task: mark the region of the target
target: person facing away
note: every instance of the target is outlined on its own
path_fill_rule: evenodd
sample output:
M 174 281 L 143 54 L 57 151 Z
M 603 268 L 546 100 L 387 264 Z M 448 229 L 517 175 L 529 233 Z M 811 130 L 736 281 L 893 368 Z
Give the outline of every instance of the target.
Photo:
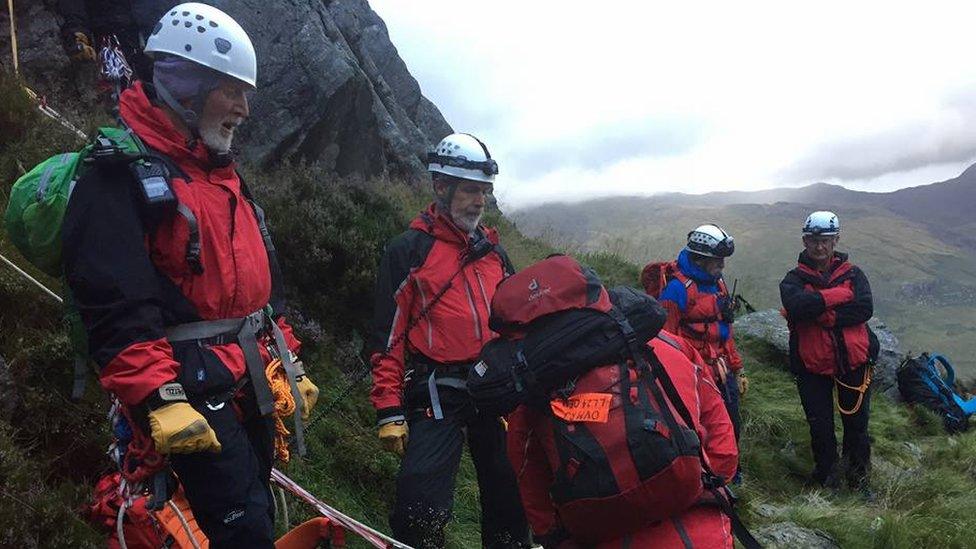
M 788 272 L 780 284 L 783 313 L 789 324 L 790 364 L 809 427 L 815 466 L 812 479 L 823 487 L 838 488 L 844 476 L 849 487 L 870 496 L 867 485 L 871 454 L 868 427 L 870 408 L 870 371 L 879 349 L 877 338 L 866 324 L 873 314 L 872 292 L 867 278 L 862 270 L 850 262 L 847 254 L 836 251 L 840 230 L 840 221 L 832 211 L 816 211 L 808 217 L 802 229 L 803 250 L 799 255 L 797 267 Z M 842 448 L 844 468 L 838 466 L 837 443 L 834 429 L 833 392 L 835 384 L 844 431 Z
M 555 420 L 550 413 L 523 404 L 509 416 L 508 453 L 517 475 L 522 500 L 535 540 L 547 549 L 580 549 L 591 546 L 596 549 L 653 548 L 733 548 L 732 526 L 730 520 L 717 503 L 713 494 L 705 494 L 699 502 L 668 520 L 663 520 L 638 529 L 620 538 L 602 542 L 595 546 L 581 543 L 568 532 L 572 525 L 566 524 L 556 511 L 553 501 L 552 488 L 558 478 L 565 482 L 566 472 L 556 470 L 552 465 L 560 461 L 552 425 Z M 713 473 L 727 480 L 736 473 L 738 465 L 738 450 L 732 425 L 721 396 L 710 374 L 701 367 L 701 357 L 688 341 L 663 331 L 647 343 L 657 357 L 691 415 L 706 460 Z M 587 376 L 601 375 L 597 370 L 617 367 L 608 364 L 586 374 L 579 380 L 585 384 Z M 626 464 L 617 467 L 626 471 Z M 622 440 L 620 445 L 626 447 L 627 442 Z M 622 430 L 621 438 L 628 436 Z
M 256 88 L 256 52 L 244 30 L 228 15 L 208 5 L 187 2 L 164 16 L 145 48 L 156 60 L 154 83 L 138 82 L 120 96 L 120 120 L 147 148 L 145 157 L 152 166 L 165 165 L 168 189 L 164 193 L 158 174 L 135 175 L 131 163 L 97 163 L 78 180 L 69 203 L 62 230 L 66 279 L 87 330 L 91 355 L 100 368 L 100 385 L 117 396 L 136 423 L 135 428 L 150 434 L 156 451 L 166 456 L 182 484 L 197 521 L 213 547 L 273 547 L 274 513 L 269 485 L 274 449 L 273 404 L 264 371 L 271 358 L 266 347 L 273 346 L 280 357 L 297 353 L 301 347 L 284 317 L 280 273 L 273 250 L 263 239 L 263 220 L 236 171 L 231 146 L 237 128 L 249 115 L 248 95 Z M 319 392 L 306 375 L 297 379 L 302 401 L 297 403 L 307 418 Z
M 456 133 L 445 137 L 428 157 L 436 200 L 413 220 L 409 229 L 388 243 L 379 268 L 375 294 L 374 325 L 371 352 L 373 386 L 370 397 L 377 414 L 379 437 L 385 449 L 403 456 L 396 484 L 396 499 L 390 520 L 394 537 L 416 548 L 444 547 L 444 526 L 451 520 L 455 478 L 465 438 L 477 473 L 481 506 L 481 532 L 483 547 L 527 547 L 528 530 L 519 499 L 515 478 L 505 454 L 505 427 L 500 418 L 479 414 L 464 385 L 469 368 L 493 334 L 488 325 L 491 299 L 500 280 L 515 272 L 494 230 L 481 224 L 498 169 L 485 144 L 470 134 Z
M 733 237 L 716 224 L 704 224 L 689 233 L 686 246 L 679 254 L 676 261 L 677 268 L 660 295 L 659 301 L 669 314 L 664 329 L 685 339 L 700 353 L 722 395 L 734 427 L 736 440 L 740 437 L 741 422 L 739 408 L 740 397 L 748 391 L 748 380 L 733 338 L 734 304 L 723 278 L 723 271 L 727 259 L 733 255 L 735 249 Z

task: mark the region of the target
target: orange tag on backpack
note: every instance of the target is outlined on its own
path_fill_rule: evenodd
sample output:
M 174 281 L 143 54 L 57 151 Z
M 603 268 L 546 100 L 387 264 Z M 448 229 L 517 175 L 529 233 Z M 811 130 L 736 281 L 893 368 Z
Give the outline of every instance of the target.
M 551 409 L 555 416 L 567 422 L 591 422 L 604 423 L 608 422 L 612 399 L 612 394 L 606 393 L 581 393 L 572 395 L 567 399 L 557 399 L 550 402 Z

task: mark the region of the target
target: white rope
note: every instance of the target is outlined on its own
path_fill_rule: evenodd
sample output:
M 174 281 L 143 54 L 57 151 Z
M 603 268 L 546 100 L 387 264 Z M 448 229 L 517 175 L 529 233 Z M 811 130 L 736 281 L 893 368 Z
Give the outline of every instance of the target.
M 282 504 L 282 512 L 284 521 L 285 529 L 290 529 L 290 521 L 287 500 L 283 489 L 279 485 L 278 490 Z
M 28 280 L 44 291 L 49 295 L 60 303 L 64 303 L 63 299 L 29 274 L 24 271 L 11 261 L 1 254 L 0 255 L 0 259 Z
M 117 536 L 121 549 L 127 549 L 127 545 L 125 541 L 124 530 L 124 516 L 128 503 L 127 499 L 123 499 L 123 503 L 120 507 L 117 517 L 116 530 Z
M 386 549 L 412 549 L 411 547 L 362 523 L 326 504 L 314 496 L 276 468 L 272 468 L 271 475 L 272 482 L 282 487 L 312 506 L 322 515 L 352 532 L 362 537 L 375 547 Z
M 185 531 L 194 549 L 201 549 L 195 538 L 187 520 L 177 505 L 171 499 L 166 502 L 167 504 L 176 515 Z
M 57 122 L 63 127 L 76 135 L 81 141 L 88 141 L 87 135 L 70 122 L 68 119 L 52 108 L 48 106 L 36 92 L 24 85 L 23 88 L 29 97 L 38 104 L 38 109 L 44 114 Z

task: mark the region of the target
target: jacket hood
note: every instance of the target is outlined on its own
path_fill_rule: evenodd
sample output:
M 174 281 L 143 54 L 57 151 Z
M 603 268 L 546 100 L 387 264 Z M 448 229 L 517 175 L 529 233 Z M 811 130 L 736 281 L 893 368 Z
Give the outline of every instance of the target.
M 157 151 L 178 164 L 182 168 L 191 165 L 205 171 L 223 166 L 214 165 L 209 151 L 200 139 L 195 140 L 191 149 L 188 140 L 176 127 L 164 109 L 153 104 L 149 97 L 153 90 L 141 81 L 137 81 L 133 86 L 123 92 L 119 101 L 120 117 L 131 128 L 148 147 Z
M 848 254 L 840 252 L 835 252 L 828 270 L 825 274 L 818 271 L 815 263 L 804 250 L 799 254 L 797 271 L 806 278 L 818 281 L 831 282 L 850 271 L 853 266 L 848 260 Z
M 411 222 L 410 228 L 427 233 L 439 240 L 450 242 L 463 247 L 467 247 L 469 242 L 469 236 L 452 221 L 449 217 L 442 213 L 434 201 Z M 497 245 L 499 241 L 496 229 L 482 225 L 477 228 L 490 242 Z
M 684 275 L 698 283 L 706 285 L 716 285 L 721 276 L 716 277 L 709 274 L 696 264 L 691 258 L 691 253 L 686 248 L 679 253 L 677 260 L 679 268 Z

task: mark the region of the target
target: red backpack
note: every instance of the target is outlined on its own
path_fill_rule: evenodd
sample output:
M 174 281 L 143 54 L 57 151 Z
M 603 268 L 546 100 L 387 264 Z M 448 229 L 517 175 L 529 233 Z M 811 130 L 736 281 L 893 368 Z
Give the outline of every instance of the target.
M 676 261 L 671 261 L 667 262 L 653 262 L 646 265 L 641 273 L 640 280 L 642 286 L 647 294 L 655 298 L 659 298 L 665 287 L 672 278 L 676 277 L 680 271 Z
M 674 516 L 700 502 L 709 490 L 737 524 L 726 494 L 719 494 L 724 481 L 709 471 L 693 419 L 659 357 L 688 362 L 677 343 L 662 335 L 648 344 L 662 326 L 658 323 L 651 334 L 638 334 L 594 273 L 567 256 L 556 256 L 537 263 L 501 282 L 492 301 L 491 328 L 500 334 L 500 339 L 520 342 L 546 332 L 582 311 L 597 311 L 614 319 L 611 329 L 627 341 L 612 361 L 591 365 L 560 388 L 549 392 L 546 402 L 528 404 L 542 419 L 540 437 L 555 478 L 549 493 L 564 526 L 575 541 L 588 544 L 617 539 L 658 521 Z M 547 371 L 546 367 L 526 365 L 522 350 L 514 348 L 524 369 L 512 368 L 512 378 Z M 478 376 L 478 366 L 491 368 L 483 353 L 481 362 L 473 368 L 472 376 Z M 632 293 L 655 305 L 654 299 L 638 292 Z M 561 356 L 570 356 L 575 352 L 572 343 Z M 606 341 L 614 341 L 613 334 L 606 334 Z

